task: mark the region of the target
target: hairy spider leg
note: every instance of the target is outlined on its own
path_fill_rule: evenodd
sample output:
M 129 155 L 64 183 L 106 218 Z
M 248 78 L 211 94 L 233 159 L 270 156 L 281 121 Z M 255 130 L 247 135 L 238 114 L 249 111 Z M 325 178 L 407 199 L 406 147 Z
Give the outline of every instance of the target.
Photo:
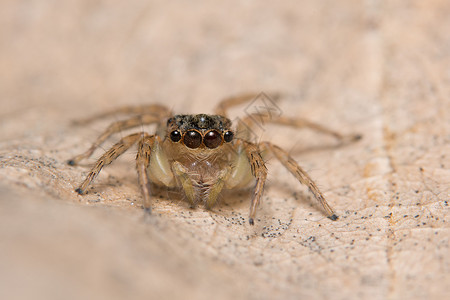
M 243 132 L 253 125 L 252 121 L 258 120 L 261 124 L 265 122 L 299 128 L 304 127 L 309 128 L 322 133 L 330 135 L 342 142 L 353 141 L 360 139 L 361 135 L 357 134 L 349 135 L 344 135 L 332 129 L 311 121 L 301 118 L 295 118 L 280 116 L 276 116 L 265 114 L 258 114 L 252 113 L 239 120 L 237 127 L 237 132 Z M 243 104 L 257 98 L 261 94 L 255 93 L 251 93 L 224 99 L 216 107 L 215 112 L 216 114 L 226 116 L 229 109 L 235 106 Z M 269 94 L 273 100 L 278 100 L 281 94 L 274 93 Z
M 256 184 L 254 189 L 254 193 L 251 202 L 249 217 L 249 221 L 250 225 L 254 225 L 254 220 L 256 213 L 256 209 L 260 202 L 263 193 L 264 187 L 265 182 L 267 177 L 267 169 L 264 162 L 259 149 L 257 145 L 243 140 L 237 140 L 242 143 L 249 163 L 250 163 L 251 171 L 256 180 Z
M 228 115 L 228 110 L 233 107 L 239 105 L 243 104 L 252 100 L 255 100 L 262 93 L 248 93 L 250 94 L 246 94 L 235 96 L 221 100 L 214 110 L 215 114 L 220 115 L 227 117 Z M 273 100 L 277 100 L 280 96 L 279 94 L 271 93 L 270 95 Z
M 86 191 L 87 188 L 100 172 L 104 166 L 108 165 L 126 151 L 142 137 L 143 133 L 135 133 L 122 138 L 119 142 L 114 145 L 98 159 L 96 163 L 80 186 L 75 190 L 77 193 L 82 194 Z
M 224 99 L 218 103 L 218 104 L 214 110 L 215 114 L 227 117 L 227 112 L 231 107 L 239 105 L 247 102 L 254 99 L 259 95 L 255 93 L 248 93 L 250 94 L 245 94 L 231 97 Z
M 68 165 L 75 165 L 84 159 L 89 158 L 96 149 L 109 137 L 113 134 L 119 132 L 123 130 L 128 129 L 139 126 L 146 125 L 154 123 L 157 123 L 161 121 L 161 117 L 153 115 L 147 114 L 146 115 L 136 116 L 129 119 L 112 123 L 97 139 L 87 151 L 75 157 L 68 161 Z
M 143 207 L 146 212 L 151 213 L 151 199 L 150 195 L 151 193 L 150 188 L 150 184 L 147 171 L 149 167 L 152 153 L 152 148 L 155 143 L 155 136 L 153 135 L 151 136 L 145 136 L 140 139 L 138 145 L 138 150 L 136 158 L 136 167 L 138 175 L 138 180 L 141 190 L 143 197 Z
M 333 136 L 341 142 L 348 142 L 355 141 L 361 138 L 360 134 L 344 135 L 336 131 L 314 122 L 301 118 L 294 118 L 261 114 L 250 114 L 240 120 L 237 125 L 237 132 L 245 132 L 252 124 L 256 120 L 267 123 L 283 125 L 298 128 L 304 127 L 312 129 L 319 132 Z M 308 175 L 288 153 L 279 147 L 267 142 L 260 143 L 260 148 L 265 148 L 274 154 L 277 158 L 300 182 L 308 187 L 326 211 L 328 217 L 334 221 L 338 218 L 321 193 L 314 181 Z M 260 165 L 265 169 L 263 160 L 255 159 L 254 153 L 258 153 L 260 158 L 260 153 L 251 146 L 255 144 L 248 143 L 246 147 L 253 174 L 256 178 L 258 172 L 261 179 L 257 180 L 257 184 L 255 188 L 255 192 L 251 205 L 249 221 L 252 225 L 255 214 L 255 211 L 261 197 L 267 171 L 265 170 L 266 175 L 263 175 L 264 171 L 262 171 Z M 241 96 L 226 99 L 219 103 L 216 109 L 216 113 L 226 115 L 229 108 L 238 105 L 243 104 L 254 99 L 259 94 L 249 94 Z M 250 154 L 251 151 L 254 157 Z
M 275 156 L 290 173 L 295 176 L 298 181 L 303 184 L 306 185 L 326 211 L 328 217 L 332 220 L 337 220 L 338 216 L 334 212 L 313 180 L 309 176 L 287 152 L 281 148 L 269 142 L 263 142 L 259 144 L 261 149 L 267 150 L 274 154 Z
M 148 104 L 150 105 L 130 106 L 126 106 L 115 109 L 102 113 L 83 119 L 75 121 L 74 123 L 82 125 L 86 124 L 105 118 L 113 116 L 117 116 L 119 114 L 132 114 L 139 115 L 148 114 L 158 116 L 161 118 L 172 115 L 170 111 L 166 106 L 158 104 Z
M 245 117 L 238 123 L 237 128 L 237 132 L 242 132 L 246 130 L 254 124 L 251 123 L 256 120 L 262 124 L 267 123 L 275 124 L 299 128 L 305 127 L 334 137 L 342 143 L 355 141 L 360 139 L 361 135 L 357 134 L 345 135 L 338 132 L 330 128 L 324 126 L 320 124 L 301 118 L 296 118 L 281 116 L 274 116 L 262 114 L 250 114 Z

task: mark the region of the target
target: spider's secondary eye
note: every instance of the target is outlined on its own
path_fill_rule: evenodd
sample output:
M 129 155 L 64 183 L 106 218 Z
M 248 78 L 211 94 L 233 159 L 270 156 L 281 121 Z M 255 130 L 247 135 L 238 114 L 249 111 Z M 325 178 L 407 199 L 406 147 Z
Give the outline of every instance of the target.
M 231 142 L 234 136 L 233 132 L 232 131 L 228 131 L 224 133 L 224 140 L 227 142 Z
M 197 148 L 201 145 L 202 141 L 202 137 L 200 133 L 199 132 L 194 130 L 190 130 L 189 132 L 188 130 L 184 136 L 184 143 L 187 147 L 192 148 Z
M 204 142 L 205 146 L 212 149 L 218 147 L 222 142 L 222 138 L 219 132 L 215 131 L 216 130 L 212 130 L 208 132 L 207 132 L 204 137 Z
M 177 142 L 180 141 L 181 137 L 181 135 L 180 131 L 176 130 L 175 130 L 170 133 L 170 138 L 173 142 Z

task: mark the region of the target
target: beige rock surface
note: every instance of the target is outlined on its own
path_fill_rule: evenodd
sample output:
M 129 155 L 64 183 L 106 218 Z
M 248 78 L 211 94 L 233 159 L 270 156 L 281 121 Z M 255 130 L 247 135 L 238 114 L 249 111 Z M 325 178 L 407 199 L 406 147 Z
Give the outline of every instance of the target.
M 450 3 L 446 1 L 263 1 L 84 1 L 4 1 L 0 5 L 0 299 L 11 299 L 259 299 L 443 299 L 450 294 L 450 211 L 448 203 L 450 199 L 450 58 Z M 263 128 L 262 138 L 276 141 L 288 149 L 317 182 L 341 218 L 335 222 L 328 220 L 305 188 L 299 185 L 275 160 L 269 160 L 269 180 L 254 228 L 246 224 L 250 196 L 244 193 L 228 197 L 212 211 L 187 208 L 187 204 L 164 192 L 155 198 L 152 219 L 143 218 L 133 159 L 134 149 L 103 171 L 87 196 L 78 196 L 73 191 L 88 172 L 89 163 L 75 167 L 66 166 L 66 159 L 85 150 L 114 118 L 77 127 L 73 121 L 126 104 L 163 103 L 180 113 L 211 112 L 218 99 L 250 91 L 280 91 L 287 95 L 279 104 L 282 114 L 306 117 L 346 133 L 359 132 L 365 137 L 359 142 L 337 148 L 334 139 L 306 130 Z M 102 147 L 106 150 L 120 135 Z

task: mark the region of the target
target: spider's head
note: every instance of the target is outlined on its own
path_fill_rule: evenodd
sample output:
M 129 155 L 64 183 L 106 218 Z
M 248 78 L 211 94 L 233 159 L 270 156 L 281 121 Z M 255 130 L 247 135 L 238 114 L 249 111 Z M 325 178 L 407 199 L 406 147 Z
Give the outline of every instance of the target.
M 225 143 L 229 143 L 233 140 L 234 134 L 231 128 L 232 123 L 228 118 L 218 115 L 196 114 L 198 115 L 175 115 L 167 121 L 167 137 L 174 143 L 180 143 L 189 148 L 194 149 L 198 148 L 213 149 L 219 147 Z

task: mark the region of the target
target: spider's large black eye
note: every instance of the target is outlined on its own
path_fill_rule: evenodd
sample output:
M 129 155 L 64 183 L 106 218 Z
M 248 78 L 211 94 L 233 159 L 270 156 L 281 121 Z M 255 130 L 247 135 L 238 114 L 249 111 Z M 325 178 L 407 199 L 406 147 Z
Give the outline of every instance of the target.
M 233 132 L 232 131 L 228 131 L 224 133 L 224 140 L 227 142 L 231 142 L 234 136 Z
M 181 135 L 180 131 L 176 130 L 175 130 L 170 133 L 170 138 L 173 142 L 177 142 L 180 141 L 181 137 Z
M 194 130 L 189 130 L 191 131 L 187 131 L 184 136 L 184 143 L 187 147 L 192 148 L 197 148 L 201 145 L 202 141 L 202 137 L 200 133 L 199 132 Z
M 205 146 L 211 149 L 218 147 L 221 143 L 222 145 L 222 139 L 221 135 L 218 131 L 214 130 L 210 130 L 212 131 L 207 132 L 204 137 L 204 142 Z

